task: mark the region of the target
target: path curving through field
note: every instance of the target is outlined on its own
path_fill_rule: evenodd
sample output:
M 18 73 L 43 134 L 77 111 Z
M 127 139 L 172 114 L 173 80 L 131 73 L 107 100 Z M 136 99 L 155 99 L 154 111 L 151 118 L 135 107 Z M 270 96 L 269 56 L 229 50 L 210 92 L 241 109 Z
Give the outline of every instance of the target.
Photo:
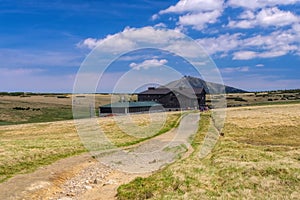
M 139 176 L 144 177 L 148 176 L 153 172 L 174 161 L 179 158 L 188 156 L 193 150 L 189 142 L 191 138 L 197 131 L 200 118 L 199 113 L 190 113 L 182 118 L 179 127 L 159 136 L 148 140 L 125 150 L 117 151 L 99 155 L 96 159 L 92 159 L 90 155 L 86 154 L 65 159 L 56 162 L 48 166 L 43 167 L 32 173 L 23 175 L 18 175 L 1 184 L 0 185 L 0 199 L 59 199 L 63 200 L 80 199 L 115 199 L 116 191 L 119 185 L 126 183 Z

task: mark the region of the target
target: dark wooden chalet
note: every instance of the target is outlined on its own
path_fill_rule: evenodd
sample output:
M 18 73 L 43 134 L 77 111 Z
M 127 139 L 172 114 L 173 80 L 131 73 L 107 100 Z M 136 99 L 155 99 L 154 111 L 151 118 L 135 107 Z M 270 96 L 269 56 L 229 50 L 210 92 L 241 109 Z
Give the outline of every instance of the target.
M 162 104 L 162 106 L 166 109 L 170 110 L 189 109 L 202 109 L 205 107 L 206 99 L 206 91 L 202 88 L 174 88 L 174 89 L 163 87 L 159 87 L 157 88 L 153 87 L 149 87 L 148 90 L 142 92 L 138 94 L 138 100 L 139 102 L 148 101 L 153 101 Z

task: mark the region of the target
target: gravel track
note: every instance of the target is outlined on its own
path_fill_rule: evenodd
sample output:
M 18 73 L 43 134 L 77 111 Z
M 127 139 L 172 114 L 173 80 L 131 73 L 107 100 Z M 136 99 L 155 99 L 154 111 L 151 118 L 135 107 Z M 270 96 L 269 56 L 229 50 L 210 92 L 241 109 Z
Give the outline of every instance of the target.
M 183 117 L 178 128 L 144 142 L 131 148 L 125 150 L 115 151 L 108 154 L 97 154 L 97 159 L 92 159 L 90 155 L 86 154 L 61 160 L 51 165 L 41 168 L 34 173 L 23 175 L 19 175 L 1 184 L 0 185 L 0 199 L 47 199 L 51 200 L 104 199 L 115 199 L 116 191 L 119 185 L 129 182 L 138 176 L 144 177 L 148 176 L 153 172 L 174 161 L 180 157 L 187 157 L 192 151 L 189 141 L 192 135 L 197 132 L 199 117 L 199 113 L 192 113 Z

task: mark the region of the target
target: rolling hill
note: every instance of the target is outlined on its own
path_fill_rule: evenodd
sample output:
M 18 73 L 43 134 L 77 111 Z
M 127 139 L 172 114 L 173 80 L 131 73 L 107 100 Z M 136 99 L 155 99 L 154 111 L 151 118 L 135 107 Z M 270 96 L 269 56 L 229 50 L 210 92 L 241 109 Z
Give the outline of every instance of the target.
M 198 88 L 205 88 L 206 92 L 212 94 L 219 93 L 223 93 L 224 89 L 226 93 L 243 93 L 247 92 L 247 91 L 229 86 L 224 85 L 216 83 L 208 82 L 205 81 L 199 78 L 194 77 L 190 76 L 185 76 L 181 78 L 181 79 L 173 81 L 161 87 L 176 88 L 181 88 L 179 87 L 186 88 L 191 88 L 189 87 Z

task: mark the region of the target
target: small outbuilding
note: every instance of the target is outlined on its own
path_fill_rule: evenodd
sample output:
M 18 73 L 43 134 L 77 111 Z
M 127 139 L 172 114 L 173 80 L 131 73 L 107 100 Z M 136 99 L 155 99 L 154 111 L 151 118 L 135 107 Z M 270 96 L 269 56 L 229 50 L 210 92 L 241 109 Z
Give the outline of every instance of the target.
M 120 114 L 135 113 L 139 113 L 153 111 L 162 111 L 164 110 L 163 106 L 159 103 L 151 101 L 143 101 L 141 102 L 117 102 L 110 104 L 104 105 L 99 107 L 99 116 L 101 116 L 109 114 Z

